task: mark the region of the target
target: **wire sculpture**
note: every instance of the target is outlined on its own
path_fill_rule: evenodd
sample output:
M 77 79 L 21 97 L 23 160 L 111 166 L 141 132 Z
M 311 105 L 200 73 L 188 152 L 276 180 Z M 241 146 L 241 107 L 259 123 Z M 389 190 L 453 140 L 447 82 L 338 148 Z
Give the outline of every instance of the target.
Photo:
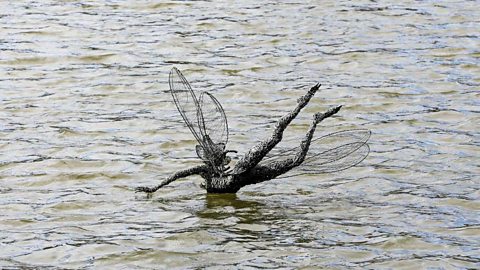
M 258 183 L 277 178 L 282 178 L 305 174 L 316 174 L 334 172 L 344 170 L 356 165 L 366 158 L 370 150 L 367 142 L 372 132 L 366 129 L 351 129 L 333 133 L 314 139 L 313 137 L 317 124 L 325 119 L 334 115 L 340 110 L 341 106 L 332 107 L 325 112 L 314 114 L 314 119 L 300 145 L 292 148 L 284 148 L 276 145 L 282 140 L 283 132 L 291 122 L 308 103 L 319 88 L 320 84 L 315 85 L 302 97 L 297 100 L 297 106 L 289 113 L 280 118 L 271 136 L 253 147 L 230 169 L 229 165 L 231 158 L 226 154 L 237 151 L 226 149 L 229 134 L 226 114 L 219 101 L 211 94 L 205 91 L 200 92 L 198 96 L 180 71 L 174 67 L 169 74 L 169 86 L 174 102 L 184 121 L 197 141 L 196 150 L 197 156 L 202 160 L 204 164 L 175 172 L 155 187 L 137 187 L 135 191 L 152 193 L 178 179 L 196 174 L 201 176 L 206 181 L 201 185 L 210 193 L 234 193 L 244 186 Z

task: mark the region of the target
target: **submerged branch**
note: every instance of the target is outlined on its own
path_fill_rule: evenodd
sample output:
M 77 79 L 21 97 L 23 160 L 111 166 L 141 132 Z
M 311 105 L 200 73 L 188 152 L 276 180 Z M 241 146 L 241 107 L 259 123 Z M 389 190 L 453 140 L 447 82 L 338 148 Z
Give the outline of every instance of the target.
M 283 137 L 283 133 L 288 126 L 308 103 L 318 90 L 321 84 L 317 84 L 310 89 L 306 94 L 298 99 L 295 108 L 288 113 L 281 117 L 275 126 L 271 136 L 260 142 L 250 149 L 235 165 L 231 173 L 224 167 L 228 164 L 229 159 L 226 155 L 230 150 L 224 150 L 219 162 L 215 159 L 207 158 L 205 164 L 176 172 L 155 187 L 138 187 L 135 191 L 142 192 L 153 193 L 162 187 L 180 178 L 196 174 L 205 179 L 205 187 L 208 193 L 234 193 L 244 186 L 254 184 L 273 179 L 288 172 L 297 167 L 304 164 L 306 159 L 310 159 L 313 157 L 307 157 L 311 142 L 317 126 L 321 121 L 334 115 L 341 109 L 341 106 L 335 106 L 323 113 L 317 113 L 313 115 L 313 120 L 308 130 L 298 146 L 294 148 L 282 160 L 266 158 L 270 151 L 276 147 Z M 341 159 L 355 152 L 359 147 L 355 148 L 349 145 L 340 145 L 340 148 L 353 149 L 345 155 L 337 157 Z M 354 142 L 360 146 L 366 144 L 367 138 Z M 206 127 L 211 122 L 204 122 L 205 127 L 203 131 L 208 133 L 206 138 L 211 138 Z M 226 169 L 216 170 L 215 164 L 220 165 Z M 333 153 L 334 148 L 323 152 L 324 154 Z M 185 123 L 189 124 L 190 118 L 184 117 Z M 193 98 L 194 95 L 188 84 L 186 85 L 190 92 Z M 183 116 L 188 111 L 179 109 Z M 188 103 L 185 102 L 180 105 L 187 107 Z M 314 158 L 321 158 L 321 156 L 315 155 Z M 211 149 L 205 146 L 202 150 L 209 149 Z M 194 135 L 198 135 L 193 128 Z M 197 139 L 201 143 L 206 141 Z M 367 155 L 362 152 L 363 158 Z M 196 115 L 198 114 L 199 107 L 197 108 Z M 226 124 L 226 119 L 221 122 Z M 220 104 L 216 108 L 221 109 Z

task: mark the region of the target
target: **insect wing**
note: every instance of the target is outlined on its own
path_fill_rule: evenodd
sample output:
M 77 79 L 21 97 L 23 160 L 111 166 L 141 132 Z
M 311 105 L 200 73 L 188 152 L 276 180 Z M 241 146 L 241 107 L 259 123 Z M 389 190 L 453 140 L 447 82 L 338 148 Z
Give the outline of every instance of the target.
M 362 129 L 353 129 L 332 133 L 312 140 L 306 157 L 303 163 L 299 166 L 294 168 L 287 173 L 277 178 L 284 178 L 306 174 L 315 174 L 326 173 L 344 170 L 354 166 L 364 160 L 369 153 L 369 147 L 367 142 L 371 134 L 370 130 Z M 280 148 L 276 149 L 267 155 L 260 165 L 267 166 L 271 163 L 287 159 L 292 159 L 299 150 L 300 152 L 300 146 L 290 148 Z
M 356 165 L 365 159 L 369 153 L 370 149 L 368 144 L 354 143 L 355 144 L 346 145 L 342 146 L 343 149 L 336 149 L 331 151 L 335 156 L 337 152 L 349 153 L 340 158 L 324 158 L 312 159 L 306 162 L 304 166 L 301 170 L 306 173 L 319 173 L 317 172 L 325 173 L 334 172 L 343 170 L 347 169 Z
M 201 116 L 201 109 L 197 98 L 189 83 L 183 75 L 178 69 L 174 67 L 171 71 L 169 75 L 169 83 L 172 96 L 175 104 L 183 119 L 185 123 L 192 133 L 200 145 L 204 148 L 206 147 L 204 140 L 202 138 L 202 134 L 200 130 L 199 123 L 199 116 Z
M 225 146 L 228 141 L 228 125 L 227 120 L 224 109 L 216 98 L 211 94 L 207 92 L 202 92 L 199 98 L 199 102 L 200 108 L 198 118 L 200 131 L 204 139 L 208 137 L 215 146 Z

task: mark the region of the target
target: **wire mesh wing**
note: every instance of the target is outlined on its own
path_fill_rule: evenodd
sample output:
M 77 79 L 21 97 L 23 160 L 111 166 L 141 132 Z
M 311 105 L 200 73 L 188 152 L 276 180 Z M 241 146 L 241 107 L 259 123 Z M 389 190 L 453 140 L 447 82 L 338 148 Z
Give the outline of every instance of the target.
M 169 75 L 169 84 L 172 96 L 175 104 L 185 123 L 192 133 L 200 145 L 205 148 L 206 146 L 203 140 L 199 125 L 199 116 L 201 116 L 201 111 L 199 103 L 197 98 L 189 83 L 183 75 L 178 69 L 174 67 L 171 71 Z
M 334 172 L 347 169 L 356 165 L 365 159 L 370 150 L 367 142 L 371 134 L 370 130 L 362 129 L 353 129 L 332 133 L 312 140 L 306 157 L 304 161 L 301 165 L 276 178 L 283 178 L 306 174 L 316 174 Z M 289 148 L 275 148 L 258 164 L 264 166 L 269 166 L 269 164 L 283 160 L 293 158 L 298 151 L 300 151 L 300 146 Z
M 214 96 L 207 92 L 201 92 L 198 99 L 188 82 L 180 71 L 174 67 L 169 74 L 169 83 L 171 92 L 176 106 L 187 126 L 199 143 L 196 147 L 196 153 L 202 160 L 215 166 L 221 166 L 223 163 L 223 152 L 228 139 L 228 126 L 225 113 L 220 103 Z
M 223 108 L 217 99 L 211 94 L 207 92 L 202 92 L 199 98 L 199 102 L 201 113 L 198 118 L 199 122 L 200 131 L 204 137 L 208 136 L 213 143 L 217 145 L 221 145 L 225 146 L 228 141 L 228 125 L 226 116 Z

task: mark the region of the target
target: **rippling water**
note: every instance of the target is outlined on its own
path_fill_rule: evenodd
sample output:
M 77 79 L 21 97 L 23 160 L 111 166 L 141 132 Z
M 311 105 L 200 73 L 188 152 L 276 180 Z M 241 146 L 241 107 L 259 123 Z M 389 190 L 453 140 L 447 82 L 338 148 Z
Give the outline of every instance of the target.
M 320 268 L 471 269 L 480 267 L 479 168 L 480 9 L 477 1 L 406 1 L 392 5 L 379 1 L 257 2 L 149 1 L 3 1 L 0 18 L 0 266 L 8 268 L 48 267 L 59 268 L 237 268 Z M 167 76 L 172 65 L 182 69 L 194 88 L 209 90 L 222 102 L 228 114 L 231 134 L 229 148 L 243 152 L 270 132 L 277 118 L 294 106 L 295 100 L 317 81 L 324 86 L 285 136 L 301 136 L 314 113 L 338 104 L 345 104 L 338 117 L 326 120 L 318 130 L 318 135 L 353 127 L 372 129 L 371 155 L 359 166 L 340 173 L 276 180 L 245 188 L 235 195 L 207 195 L 199 186 L 199 176 L 172 183 L 149 198 L 131 191 L 134 186 L 155 184 L 175 170 L 199 163 L 195 158 L 193 138 L 182 123 L 168 92 Z

